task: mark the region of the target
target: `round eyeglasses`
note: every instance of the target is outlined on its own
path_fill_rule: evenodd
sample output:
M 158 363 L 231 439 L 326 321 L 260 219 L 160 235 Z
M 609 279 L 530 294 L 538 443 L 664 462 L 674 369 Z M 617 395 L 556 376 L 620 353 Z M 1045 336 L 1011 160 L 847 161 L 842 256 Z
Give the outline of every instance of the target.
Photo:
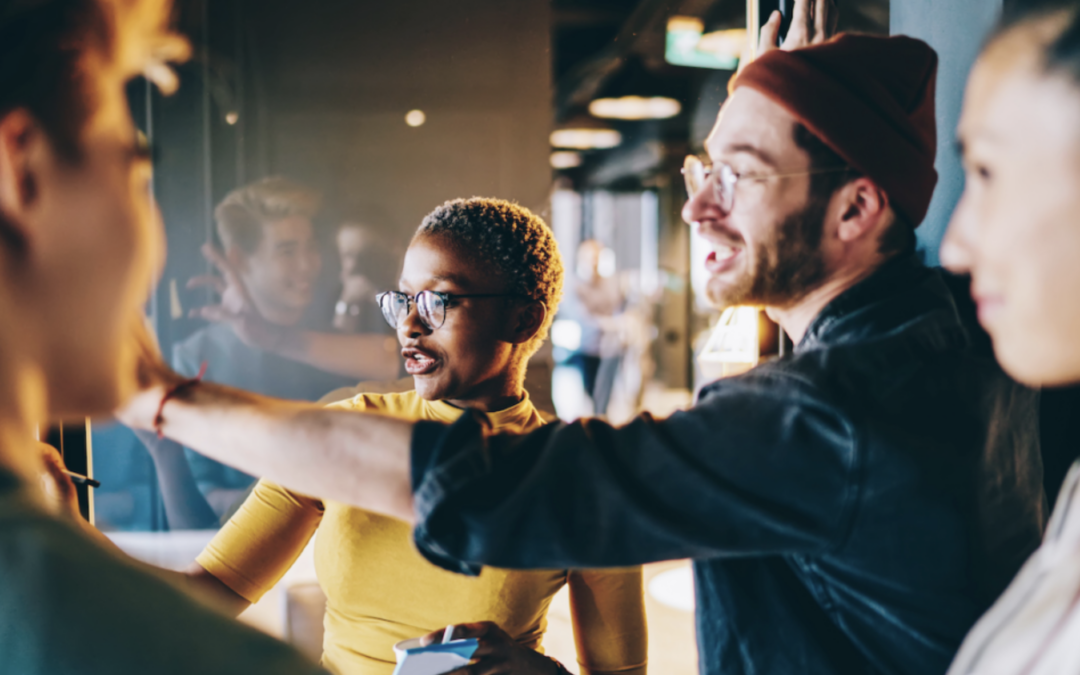
M 390 326 L 396 329 L 405 322 L 411 311 L 411 306 L 415 303 L 421 322 L 430 330 L 436 330 L 444 324 L 448 307 L 453 307 L 458 299 L 475 298 L 521 297 L 513 294 L 452 294 L 428 290 L 423 290 L 413 297 L 401 291 L 389 291 L 378 294 L 376 298 L 385 319 Z
M 688 155 L 685 159 L 682 171 L 688 195 L 691 199 L 704 189 L 711 179 L 713 184 L 713 198 L 722 212 L 726 214 L 733 211 L 736 186 L 740 180 L 760 181 L 769 179 L 850 171 L 851 167 L 847 166 L 805 170 L 796 172 L 769 174 L 737 174 L 729 164 L 720 162 L 710 166 L 695 155 Z

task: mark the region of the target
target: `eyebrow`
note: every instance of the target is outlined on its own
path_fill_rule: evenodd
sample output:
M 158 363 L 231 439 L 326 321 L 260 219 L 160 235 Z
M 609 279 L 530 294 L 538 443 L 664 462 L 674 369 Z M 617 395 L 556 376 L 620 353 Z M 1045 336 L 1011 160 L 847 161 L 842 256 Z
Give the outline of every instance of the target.
M 738 143 L 726 146 L 723 150 L 727 154 L 749 154 L 757 158 L 761 161 L 771 166 L 777 166 L 776 162 L 770 154 L 759 148 L 753 145 L 745 143 Z

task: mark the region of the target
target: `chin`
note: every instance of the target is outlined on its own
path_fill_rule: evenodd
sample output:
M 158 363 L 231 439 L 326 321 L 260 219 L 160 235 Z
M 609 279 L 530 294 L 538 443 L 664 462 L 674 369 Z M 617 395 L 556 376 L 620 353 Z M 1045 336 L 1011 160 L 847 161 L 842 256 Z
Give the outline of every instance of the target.
M 995 356 L 1007 374 L 1022 384 L 1032 387 L 1060 387 L 1080 383 L 1080 351 L 1075 348 L 1055 349 L 1047 345 L 1036 346 L 1028 344 L 1011 345 L 1004 341 L 994 341 Z
M 439 400 L 443 398 L 443 389 L 438 381 L 425 377 L 413 376 L 414 384 L 414 388 L 419 395 L 426 400 Z

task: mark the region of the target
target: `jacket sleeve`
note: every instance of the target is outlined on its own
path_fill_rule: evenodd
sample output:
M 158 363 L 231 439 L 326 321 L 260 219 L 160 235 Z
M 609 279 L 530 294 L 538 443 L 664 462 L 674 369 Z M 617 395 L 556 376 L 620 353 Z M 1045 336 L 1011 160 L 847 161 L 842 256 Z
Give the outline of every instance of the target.
M 434 564 L 466 574 L 478 574 L 482 565 L 510 568 L 569 568 L 626 566 L 671 559 L 826 551 L 839 545 L 847 531 L 858 497 L 859 456 L 850 423 L 805 387 L 740 379 L 711 386 L 692 409 L 659 421 L 644 414 L 622 428 L 594 419 L 550 424 L 524 436 L 485 435 L 480 416 L 466 415 L 450 427 L 421 421 L 414 430 L 412 442 L 413 480 L 418 523 L 413 535 L 419 550 Z

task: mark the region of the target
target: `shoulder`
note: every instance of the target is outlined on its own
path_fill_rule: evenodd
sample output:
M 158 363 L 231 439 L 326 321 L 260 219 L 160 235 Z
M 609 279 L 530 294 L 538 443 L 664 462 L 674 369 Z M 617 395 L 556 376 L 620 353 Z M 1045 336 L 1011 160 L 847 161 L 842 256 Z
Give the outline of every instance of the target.
M 234 353 L 237 345 L 243 345 L 230 328 L 219 324 L 212 324 L 196 331 L 183 340 L 175 344 L 173 348 L 173 366 L 178 369 L 194 365 L 196 369 L 204 361 L 215 360 L 226 354 Z
M 34 675 L 65 675 L 85 671 L 81 660 L 87 654 L 103 655 L 94 665 L 102 671 L 122 675 L 148 672 L 174 674 L 194 672 L 220 674 L 231 672 L 310 673 L 319 672 L 289 648 L 200 605 L 170 583 L 103 548 L 69 525 L 42 514 L 0 519 L 0 575 L 8 582 L 0 586 L 0 644 L 7 665 L 16 664 L 15 671 Z M 57 635 L 64 635 L 62 647 L 58 649 Z M 198 650 L 189 649 L 192 643 L 200 645 Z

